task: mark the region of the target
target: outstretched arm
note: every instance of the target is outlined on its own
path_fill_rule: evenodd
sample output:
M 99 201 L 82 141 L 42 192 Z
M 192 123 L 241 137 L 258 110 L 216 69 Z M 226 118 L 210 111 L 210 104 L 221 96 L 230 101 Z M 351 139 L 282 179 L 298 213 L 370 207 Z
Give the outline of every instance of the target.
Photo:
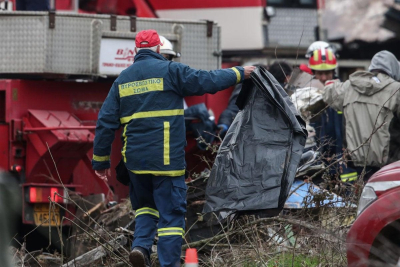
M 348 83 L 351 81 L 347 81 L 343 83 L 337 80 L 335 81 L 327 81 L 324 89 L 323 98 L 324 102 L 333 108 L 337 111 L 343 111 L 343 107 L 345 91 L 344 88 L 348 87 Z
M 211 71 L 197 70 L 176 62 L 172 62 L 170 65 L 170 76 L 179 94 L 183 96 L 202 95 L 206 93 L 210 93 L 213 94 L 241 82 L 245 79 L 250 77 L 250 73 L 256 68 L 252 66 L 240 67 L 235 67 L 228 69 L 223 69 Z

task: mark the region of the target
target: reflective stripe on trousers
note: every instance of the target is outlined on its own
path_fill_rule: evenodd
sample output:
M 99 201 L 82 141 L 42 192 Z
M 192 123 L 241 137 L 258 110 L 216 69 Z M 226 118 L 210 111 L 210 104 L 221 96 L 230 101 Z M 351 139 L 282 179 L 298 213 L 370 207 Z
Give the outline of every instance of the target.
M 165 228 L 159 228 L 158 231 L 158 236 L 167 236 L 176 235 L 184 237 L 185 232 L 183 228 L 177 227 L 169 227 Z
M 358 176 L 357 177 L 357 172 L 353 172 L 351 173 L 340 175 L 340 177 L 342 182 L 352 182 L 357 180 Z
M 146 208 L 141 208 L 136 210 L 136 212 L 135 217 L 146 214 L 149 214 L 154 216 L 158 218 L 159 218 L 159 212 L 156 210 L 151 208 L 145 207 Z

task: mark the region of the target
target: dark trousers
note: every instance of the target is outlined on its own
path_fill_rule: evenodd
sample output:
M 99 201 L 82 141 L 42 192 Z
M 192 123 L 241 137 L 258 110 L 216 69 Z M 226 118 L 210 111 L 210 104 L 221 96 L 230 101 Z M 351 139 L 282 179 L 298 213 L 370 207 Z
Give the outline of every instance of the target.
M 363 179 L 365 183 L 366 182 L 367 182 L 373 174 L 377 172 L 377 171 L 381 168 L 377 167 L 366 166 L 365 170 L 365 174 Z M 355 168 L 359 176 L 362 172 L 363 171 L 363 167 L 357 167 Z
M 141 247 L 147 250 L 150 256 L 152 244 L 157 230 L 159 238 L 157 246 L 157 251 L 161 267 L 173 267 L 180 266 L 181 247 L 184 235 L 186 206 L 186 186 L 184 176 L 172 177 L 148 175 L 139 175 L 129 172 L 130 178 L 130 198 L 133 208 L 136 212 L 134 239 L 132 247 Z

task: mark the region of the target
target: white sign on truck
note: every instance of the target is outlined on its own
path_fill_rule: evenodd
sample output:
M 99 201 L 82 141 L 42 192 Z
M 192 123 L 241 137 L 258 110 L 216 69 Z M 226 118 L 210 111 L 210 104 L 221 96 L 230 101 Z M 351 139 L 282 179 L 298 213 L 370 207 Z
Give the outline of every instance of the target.
M 121 72 L 132 64 L 134 60 L 135 40 L 120 39 L 116 38 L 103 38 L 101 41 L 100 55 L 99 66 L 99 73 L 102 74 L 115 75 L 119 75 Z

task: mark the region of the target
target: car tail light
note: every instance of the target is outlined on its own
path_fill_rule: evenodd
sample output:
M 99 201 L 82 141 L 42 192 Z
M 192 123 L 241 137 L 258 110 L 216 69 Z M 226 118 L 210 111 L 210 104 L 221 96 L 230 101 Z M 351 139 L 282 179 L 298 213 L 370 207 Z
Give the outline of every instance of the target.
M 66 203 L 66 199 L 60 196 L 64 196 L 64 189 L 59 187 L 29 187 L 28 194 L 28 201 L 31 203 L 50 203 L 49 196 L 53 202 L 54 201 L 58 203 Z
M 374 201 L 377 199 L 377 196 L 373 188 L 369 186 L 365 186 L 363 190 L 360 198 L 357 212 L 357 216 L 360 215 L 363 210 Z

